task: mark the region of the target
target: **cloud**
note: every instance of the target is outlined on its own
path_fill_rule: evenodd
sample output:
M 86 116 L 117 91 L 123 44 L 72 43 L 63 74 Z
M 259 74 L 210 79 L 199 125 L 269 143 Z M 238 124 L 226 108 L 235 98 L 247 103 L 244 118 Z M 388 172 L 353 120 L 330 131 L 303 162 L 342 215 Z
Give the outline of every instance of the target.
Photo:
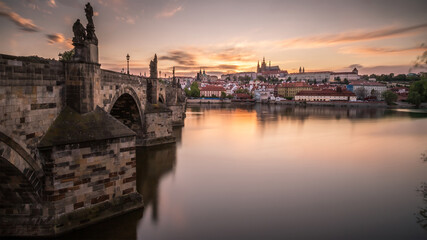
M 184 51 L 178 50 L 168 51 L 167 55 L 161 56 L 160 55 L 159 60 L 168 60 L 173 61 L 181 65 L 193 66 L 197 64 L 195 60 L 196 57 L 192 54 Z
M 229 47 L 222 49 L 220 49 L 214 53 L 212 58 L 215 59 L 225 61 L 241 61 L 246 62 L 250 61 L 251 62 L 256 61 L 256 57 L 253 50 L 248 48 L 238 47 L 236 47 L 232 46 L 234 47 Z
M 348 68 L 353 69 L 354 68 L 358 68 L 359 69 L 363 68 L 363 66 L 359 64 L 351 64 L 353 65 L 349 65 Z
M 401 37 L 416 33 L 423 32 L 427 29 L 427 23 L 423 23 L 425 24 L 421 24 L 405 27 L 392 27 L 380 29 L 369 31 L 355 31 L 343 33 L 335 34 L 313 36 L 297 38 L 290 39 L 282 41 L 279 44 L 283 47 L 295 47 L 304 48 L 317 47 L 340 44 L 356 42 L 365 41 L 369 41 L 387 38 Z
M 159 18 L 169 18 L 173 16 L 178 12 L 184 9 L 183 8 L 182 6 L 177 6 L 179 7 L 176 7 L 172 9 L 165 9 L 159 13 L 158 13 L 156 17 Z
M 53 8 L 56 8 L 57 6 L 55 0 L 48 0 L 48 5 Z
M 46 38 L 47 38 L 49 44 L 52 45 L 56 43 L 60 44 L 61 47 L 66 49 L 70 49 L 73 48 L 72 42 L 71 38 L 68 39 L 64 37 L 64 35 L 60 33 L 57 33 L 53 34 L 46 34 Z
M 2 2 L 0 2 L 0 16 L 3 16 L 8 18 L 14 23 L 19 26 L 21 30 L 29 32 L 36 32 L 40 31 L 40 28 L 34 24 L 32 20 L 21 17 L 20 15 L 15 12 L 12 11 L 7 5 Z
M 420 44 L 420 45 L 412 47 L 404 48 L 382 47 L 344 47 L 339 50 L 340 53 L 349 54 L 370 55 L 375 55 L 396 54 L 401 54 L 417 52 L 423 51 L 427 50 L 427 45 L 425 44 Z
M 129 16 L 122 17 L 118 16 L 115 17 L 116 20 L 124 22 L 128 24 L 135 24 L 135 23 L 138 18 L 138 16 L 133 17 Z
M 57 33 L 53 34 L 46 34 L 46 38 L 47 37 L 49 43 L 52 44 L 57 43 L 61 43 L 65 41 L 65 37 L 61 34 L 60 33 Z

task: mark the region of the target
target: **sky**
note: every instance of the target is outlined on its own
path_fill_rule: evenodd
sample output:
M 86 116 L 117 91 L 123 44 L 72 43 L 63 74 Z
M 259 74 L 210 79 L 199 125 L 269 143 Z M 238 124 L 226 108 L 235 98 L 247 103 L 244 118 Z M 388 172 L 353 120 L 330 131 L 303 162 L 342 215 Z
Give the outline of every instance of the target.
M 404 73 L 420 71 L 412 68 L 417 57 L 427 50 L 427 0 L 421 0 L 301 0 L 295 1 L 275 0 L 90 0 L 95 13 L 94 20 L 96 34 L 99 41 L 99 55 L 101 68 L 119 71 L 126 66 L 126 54 L 130 54 L 130 73 L 135 74 L 149 74 L 149 61 L 157 54 L 159 61 L 159 69 L 163 74 L 171 75 L 172 67 L 176 66 L 176 76 L 194 76 L 200 68 L 205 69 L 208 74 L 217 75 L 234 72 L 256 71 L 257 61 L 262 61 L 263 57 L 273 65 L 279 65 L 281 69 L 296 73 L 300 67 L 304 67 L 306 72 L 315 71 L 347 71 L 357 67 L 360 74 Z M 73 36 L 72 25 L 78 19 L 86 26 L 84 6 L 88 1 L 74 0 L 0 0 L 0 53 L 23 56 L 37 55 L 42 57 L 58 59 L 58 54 L 73 48 L 71 41 Z

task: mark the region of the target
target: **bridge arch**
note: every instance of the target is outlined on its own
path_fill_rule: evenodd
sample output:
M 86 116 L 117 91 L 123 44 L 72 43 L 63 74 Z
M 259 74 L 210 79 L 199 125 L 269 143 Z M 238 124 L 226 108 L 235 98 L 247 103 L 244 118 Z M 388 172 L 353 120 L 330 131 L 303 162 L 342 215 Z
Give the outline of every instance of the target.
M 14 186 L 16 187 L 20 185 L 25 186 L 26 191 L 31 188 L 33 193 L 40 197 L 41 195 L 42 183 L 40 178 L 43 176 L 43 171 L 39 165 L 35 161 L 26 151 L 23 147 L 11 138 L 4 133 L 0 131 L 0 176 L 7 178 L 13 177 L 13 179 L 21 183 L 16 186 L 11 183 L 10 187 Z M 3 185 L 3 180 L 0 189 L 0 194 L 2 195 L 8 191 L 5 185 Z
M 116 93 L 111 102 L 111 104 L 107 110 L 111 115 L 120 121 L 128 127 L 137 133 L 142 132 L 144 118 L 143 117 L 143 109 L 141 105 L 141 102 L 135 90 L 129 87 L 119 89 Z
M 158 102 L 161 103 L 165 104 L 165 99 L 163 95 L 161 94 L 159 94 Z

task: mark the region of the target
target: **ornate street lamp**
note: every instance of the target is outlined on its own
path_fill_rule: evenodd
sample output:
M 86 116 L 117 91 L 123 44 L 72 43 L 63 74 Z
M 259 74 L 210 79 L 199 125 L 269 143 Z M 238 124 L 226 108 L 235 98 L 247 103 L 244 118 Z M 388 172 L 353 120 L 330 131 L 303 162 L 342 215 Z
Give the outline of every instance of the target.
M 129 61 L 130 57 L 128 53 L 126 57 L 127 61 L 127 73 L 129 76 Z

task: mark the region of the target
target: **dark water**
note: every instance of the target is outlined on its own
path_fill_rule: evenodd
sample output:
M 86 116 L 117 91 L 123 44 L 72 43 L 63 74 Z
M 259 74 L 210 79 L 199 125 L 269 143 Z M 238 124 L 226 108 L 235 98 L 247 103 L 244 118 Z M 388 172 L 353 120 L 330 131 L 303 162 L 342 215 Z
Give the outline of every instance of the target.
M 427 178 L 427 163 L 422 163 L 420 156 L 427 151 L 427 114 L 394 111 L 381 109 L 356 109 L 313 107 L 298 107 L 257 105 L 242 107 L 222 107 L 216 106 L 188 107 L 184 128 L 175 130 L 178 140 L 176 144 L 147 149 L 143 148 L 137 150 L 137 164 L 138 189 L 145 201 L 145 208 L 64 236 L 70 239 L 225 239 L 427 239 L 427 229 L 423 229 L 417 222 L 417 213 L 426 205 L 417 189 Z

